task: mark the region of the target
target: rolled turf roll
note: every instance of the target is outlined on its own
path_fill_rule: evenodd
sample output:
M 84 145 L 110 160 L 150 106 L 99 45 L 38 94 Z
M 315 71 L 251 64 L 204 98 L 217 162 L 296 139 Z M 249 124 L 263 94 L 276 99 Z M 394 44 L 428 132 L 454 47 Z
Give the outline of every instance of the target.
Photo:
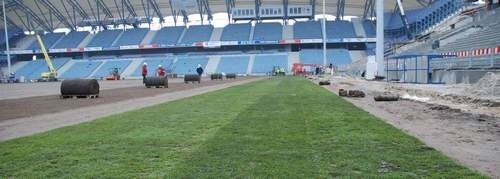
M 197 74 L 187 74 L 185 75 L 184 76 L 184 81 L 185 83 L 192 82 L 196 82 L 200 83 L 201 81 L 201 76 L 200 76 Z
M 157 87 L 164 86 L 162 87 L 168 88 L 168 78 L 164 77 L 146 77 L 144 83 L 146 87 L 153 87 L 151 86 Z
M 220 73 L 213 73 L 215 74 L 211 74 L 211 80 L 222 80 L 223 79 L 223 75 Z
M 382 95 L 378 95 L 374 96 L 374 100 L 377 101 L 397 101 L 399 100 L 399 96 L 398 95 L 384 94 Z
M 61 95 L 94 95 L 99 94 L 100 87 L 98 81 L 95 79 L 69 79 L 62 81 L 60 89 L 61 93 Z
M 235 79 L 237 75 L 234 73 L 228 73 L 227 75 L 226 73 L 226 78 L 229 79 Z

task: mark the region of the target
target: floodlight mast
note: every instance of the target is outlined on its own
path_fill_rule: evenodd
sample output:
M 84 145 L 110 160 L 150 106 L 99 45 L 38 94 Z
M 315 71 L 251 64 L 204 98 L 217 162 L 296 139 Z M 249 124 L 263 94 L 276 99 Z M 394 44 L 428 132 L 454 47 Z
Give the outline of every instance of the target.
M 3 16 L 4 26 L 4 33 L 6 41 L 6 50 L 8 70 L 8 75 L 10 75 L 12 73 L 11 68 L 10 48 L 9 45 L 8 30 L 6 17 L 5 4 L 5 0 L 3 0 L 2 3 Z
M 384 61 L 384 0 L 376 0 L 376 55 L 377 71 L 377 75 L 380 76 L 385 76 Z
M 325 13 L 326 13 L 325 11 L 326 7 L 325 9 L 326 3 L 325 5 L 325 0 L 323 0 L 323 5 L 322 9 L 323 13 L 322 26 L 323 42 L 323 65 L 326 66 L 327 64 L 327 60 L 326 43 L 326 17 Z

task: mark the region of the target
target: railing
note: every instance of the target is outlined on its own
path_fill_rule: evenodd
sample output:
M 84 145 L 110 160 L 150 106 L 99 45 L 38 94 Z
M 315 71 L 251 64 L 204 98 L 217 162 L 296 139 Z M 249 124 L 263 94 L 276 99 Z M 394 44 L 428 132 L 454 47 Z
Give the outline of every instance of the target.
M 431 69 L 436 70 L 447 70 L 470 69 L 500 69 L 500 55 L 496 54 L 498 55 L 493 55 L 482 57 L 478 57 L 470 58 L 472 57 L 464 58 L 452 58 L 436 59 L 431 61 L 430 64 Z

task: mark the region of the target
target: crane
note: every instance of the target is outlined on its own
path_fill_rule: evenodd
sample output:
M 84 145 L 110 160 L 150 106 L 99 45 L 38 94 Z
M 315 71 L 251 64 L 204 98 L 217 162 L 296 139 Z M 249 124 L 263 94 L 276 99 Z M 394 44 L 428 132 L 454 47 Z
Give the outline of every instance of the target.
M 52 61 L 48 54 L 41 38 L 38 34 L 36 36 L 37 40 L 45 59 L 49 71 L 47 72 L 42 72 L 41 74 L 41 78 L 37 81 L 42 82 L 57 81 L 57 72 L 53 65 Z

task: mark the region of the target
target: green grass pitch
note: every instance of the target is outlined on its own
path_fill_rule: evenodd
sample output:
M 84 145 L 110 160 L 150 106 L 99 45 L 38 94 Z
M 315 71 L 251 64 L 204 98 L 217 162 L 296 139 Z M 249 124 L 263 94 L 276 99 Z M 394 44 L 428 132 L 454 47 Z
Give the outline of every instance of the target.
M 335 177 L 358 178 L 384 177 L 389 178 L 483 178 L 480 174 L 458 164 L 437 151 L 423 144 L 415 138 L 406 134 L 326 90 L 302 78 L 286 77 L 274 80 L 263 80 L 172 102 L 99 119 L 94 121 L 0 143 L 0 178 L 51 178 L 55 177 L 74 178 L 329 178 Z

